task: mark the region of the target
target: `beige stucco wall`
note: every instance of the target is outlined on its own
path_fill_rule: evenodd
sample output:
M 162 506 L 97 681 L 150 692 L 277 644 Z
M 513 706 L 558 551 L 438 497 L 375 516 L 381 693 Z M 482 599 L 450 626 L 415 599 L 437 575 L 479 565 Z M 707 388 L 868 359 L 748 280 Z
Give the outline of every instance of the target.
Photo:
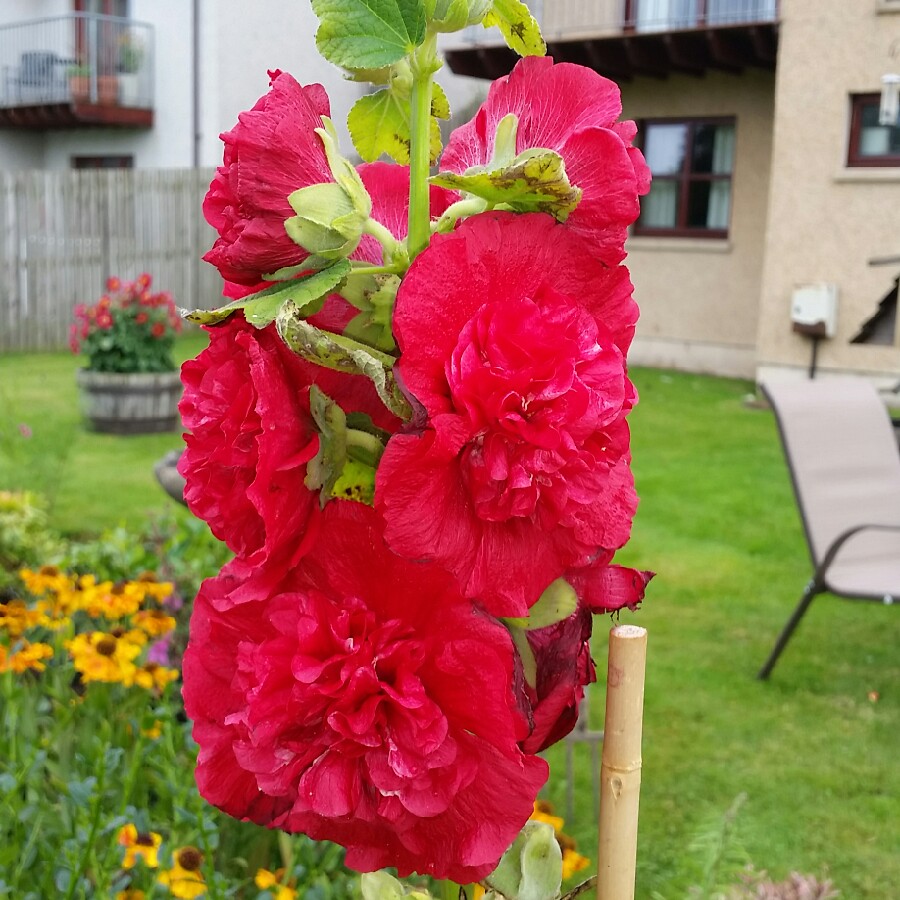
M 893 347 L 847 344 L 889 289 L 900 267 L 869 267 L 869 258 L 900 255 L 900 168 L 846 168 L 850 94 L 879 91 L 882 74 L 900 71 L 900 2 L 893 0 L 783 0 L 775 110 L 772 174 L 757 346 L 759 376 L 806 368 L 810 358 L 810 343 L 790 330 L 789 311 L 791 294 L 797 283 L 834 282 L 839 288 L 838 330 L 835 339 L 821 343 L 818 362 L 823 371 L 852 370 L 896 380 L 900 375 L 900 344 Z
M 703 79 L 676 75 L 664 81 L 642 78 L 622 85 L 624 114 L 626 118 L 661 117 L 736 116 L 736 137 L 731 224 L 728 240 L 631 237 L 627 244 L 636 297 L 643 313 L 631 355 L 632 364 L 663 366 L 750 377 L 754 374 L 767 202 L 775 83 L 774 74 L 750 69 L 741 75 L 709 72 Z

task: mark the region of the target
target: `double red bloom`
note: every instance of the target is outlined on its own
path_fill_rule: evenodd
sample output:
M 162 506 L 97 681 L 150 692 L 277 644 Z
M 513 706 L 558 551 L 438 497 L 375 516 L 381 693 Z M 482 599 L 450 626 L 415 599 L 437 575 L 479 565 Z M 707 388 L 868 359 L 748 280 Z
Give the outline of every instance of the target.
M 629 535 L 636 506 L 626 417 L 637 399 L 624 363 L 638 314 L 622 258 L 625 232 L 649 179 L 630 123 L 622 123 L 616 86 L 585 69 L 527 58 L 495 86 L 475 119 L 452 135 L 441 168 L 457 171 L 491 162 L 495 126 L 508 112 L 518 116 L 517 151 L 541 146 L 558 151 L 583 200 L 563 225 L 544 213 L 477 215 L 431 241 L 402 278 L 391 323 L 400 354 L 393 371 L 414 412 L 403 424 L 382 406 L 369 380 L 305 363 L 288 350 L 273 328 L 252 329 L 239 313 L 211 329 L 210 347 L 184 368 L 183 418 L 190 432 L 182 462 L 188 504 L 235 553 L 236 559 L 203 585 L 195 605 L 185 666 L 185 700 L 200 750 L 197 778 L 204 797 L 234 816 L 344 844 L 347 864 L 364 871 L 390 866 L 466 883 L 488 875 L 527 819 L 548 768 L 536 754 L 573 728 L 585 685 L 595 678 L 590 646 L 592 615 L 638 604 L 650 575 L 609 564 Z M 225 164 L 218 171 L 203 209 L 220 236 L 208 255 L 238 295 L 258 285 L 263 275 L 306 259 L 284 230 L 293 190 L 333 179 L 315 129 L 329 109 L 323 90 L 275 72 L 271 90 L 226 136 Z M 307 486 L 307 469 L 322 441 L 309 406 L 313 383 L 348 413 L 365 413 L 385 447 L 376 471 L 374 507 L 321 497 Z M 408 169 L 379 163 L 358 168 L 372 201 L 372 217 L 400 241 L 406 234 Z M 578 606 L 563 620 L 527 633 L 529 666 L 524 665 L 505 618 L 526 618 L 551 583 L 563 579 L 575 590 Z M 340 333 L 356 312 L 334 295 L 312 322 Z M 382 265 L 382 245 L 365 234 L 352 259 Z M 456 197 L 432 188 L 432 215 L 440 215 Z
M 401 356 L 397 366 L 401 381 L 428 413 L 428 426 L 421 432 L 394 435 L 378 468 L 376 502 L 386 521 L 386 539 L 393 550 L 410 558 L 434 560 L 456 575 L 464 592 L 499 616 L 523 616 L 549 583 L 572 566 L 586 565 L 602 550 L 619 548 L 627 539 L 637 502 L 630 471 L 626 416 L 636 397 L 625 373 L 624 358 L 638 316 L 626 270 L 606 268 L 595 260 L 588 244 L 544 214 L 475 216 L 421 254 L 402 283 L 393 317 Z

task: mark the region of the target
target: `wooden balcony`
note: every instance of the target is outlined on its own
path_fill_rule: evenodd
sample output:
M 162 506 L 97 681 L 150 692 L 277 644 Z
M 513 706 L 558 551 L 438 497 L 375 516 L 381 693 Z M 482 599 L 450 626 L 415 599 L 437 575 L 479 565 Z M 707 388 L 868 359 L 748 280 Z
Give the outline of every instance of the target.
M 700 77 L 712 69 L 737 74 L 748 68 L 775 70 L 778 41 L 778 0 L 527 0 L 548 44 L 548 54 L 558 62 L 567 61 L 587 66 L 616 81 L 629 81 L 640 75 L 663 79 L 677 73 Z M 519 57 L 504 45 L 498 32 L 477 27 L 462 32 L 460 41 L 446 50 L 447 65 L 457 74 L 492 79 L 507 74 Z
M 153 123 L 153 26 L 123 18 L 85 13 L 74 13 L 64 16 L 19 22 L 0 27 L 0 128 L 39 130 L 92 127 L 150 128 Z

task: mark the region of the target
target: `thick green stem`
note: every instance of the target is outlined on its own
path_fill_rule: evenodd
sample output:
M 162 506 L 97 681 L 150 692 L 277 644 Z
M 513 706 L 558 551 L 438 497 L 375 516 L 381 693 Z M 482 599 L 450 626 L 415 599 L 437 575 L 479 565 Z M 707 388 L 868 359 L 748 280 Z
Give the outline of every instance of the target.
M 408 227 L 408 248 L 411 261 L 427 246 L 430 236 L 430 210 L 428 177 L 430 172 L 430 127 L 433 74 L 438 65 L 436 51 L 436 34 L 429 33 L 424 42 L 414 53 L 411 62 L 413 81 L 411 98 L 410 147 L 410 195 Z

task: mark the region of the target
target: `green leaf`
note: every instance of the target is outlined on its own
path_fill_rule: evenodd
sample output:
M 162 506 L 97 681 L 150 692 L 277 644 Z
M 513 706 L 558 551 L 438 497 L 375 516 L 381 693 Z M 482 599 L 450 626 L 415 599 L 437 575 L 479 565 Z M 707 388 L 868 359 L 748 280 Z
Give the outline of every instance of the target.
M 323 56 L 336 65 L 351 69 L 380 68 L 398 61 L 412 52 L 425 38 L 425 12 L 423 0 L 312 0 L 313 9 L 321 21 L 316 36 L 316 43 Z
M 291 350 L 307 360 L 331 369 L 349 374 L 365 375 L 372 381 L 380 398 L 393 413 L 403 419 L 411 419 L 412 411 L 410 405 L 398 387 L 391 370 L 395 358 L 345 336 L 335 334 L 319 329 L 305 321 L 300 310 L 290 301 L 285 303 L 276 321 L 279 334 Z
M 508 46 L 521 56 L 542 56 L 546 54 L 546 47 L 537 22 L 526 5 L 522 0 L 493 0 L 493 5 L 482 21 L 483 27 L 498 26 Z
M 310 407 L 312 416 L 319 432 L 319 447 L 315 456 L 308 462 L 305 483 L 312 492 L 321 491 L 320 502 L 323 507 L 331 495 L 332 490 L 348 461 L 346 417 L 341 407 L 319 389 L 315 384 L 310 389 Z
M 454 190 L 459 190 L 486 200 L 491 206 L 509 209 L 518 212 L 544 211 L 551 214 L 563 222 L 577 206 L 583 192 L 569 182 L 562 157 L 554 151 L 546 149 L 531 149 L 517 156 L 509 165 L 489 171 L 470 170 L 462 174 L 443 172 L 429 179 L 431 183 Z
M 562 878 L 562 853 L 553 828 L 548 823 L 529 820 L 511 846 L 502 857 L 497 867 L 485 880 L 486 884 L 502 896 L 519 900 L 552 900 L 558 896 Z
M 578 606 L 578 600 L 576 592 L 564 578 L 558 578 L 545 589 L 537 601 L 530 609 L 528 617 L 518 618 L 509 618 L 502 620 L 509 625 L 514 625 L 529 630 L 535 630 L 549 626 L 566 619 L 574 613 Z
M 400 280 L 399 276 L 388 274 L 350 275 L 340 294 L 361 312 L 348 323 L 344 331 L 345 335 L 380 350 L 391 353 L 396 347 L 392 329 L 392 313 Z
M 367 162 L 375 161 L 384 153 L 403 166 L 410 163 L 411 108 L 409 86 L 402 80 L 394 79 L 388 88 L 361 97 L 351 108 L 347 122 L 352 141 L 361 158 Z M 432 164 L 436 162 L 441 150 L 441 136 L 437 118 L 449 119 L 450 109 L 446 95 L 437 84 L 433 84 L 430 130 L 430 155 Z
M 410 108 L 409 99 L 400 99 L 391 89 L 385 89 L 360 97 L 350 110 L 347 122 L 349 133 L 359 155 L 365 162 L 374 162 L 384 153 L 402 165 L 408 165 L 410 157 Z
M 183 318 L 201 325 L 216 325 L 228 318 L 233 312 L 242 309 L 248 322 L 258 328 L 262 328 L 274 321 L 285 302 L 292 301 L 293 305 L 307 315 L 317 311 L 315 304 L 334 291 L 344 280 L 351 270 L 349 260 L 341 259 L 328 267 L 303 278 L 273 285 L 257 293 L 240 299 L 214 310 L 180 311 Z

